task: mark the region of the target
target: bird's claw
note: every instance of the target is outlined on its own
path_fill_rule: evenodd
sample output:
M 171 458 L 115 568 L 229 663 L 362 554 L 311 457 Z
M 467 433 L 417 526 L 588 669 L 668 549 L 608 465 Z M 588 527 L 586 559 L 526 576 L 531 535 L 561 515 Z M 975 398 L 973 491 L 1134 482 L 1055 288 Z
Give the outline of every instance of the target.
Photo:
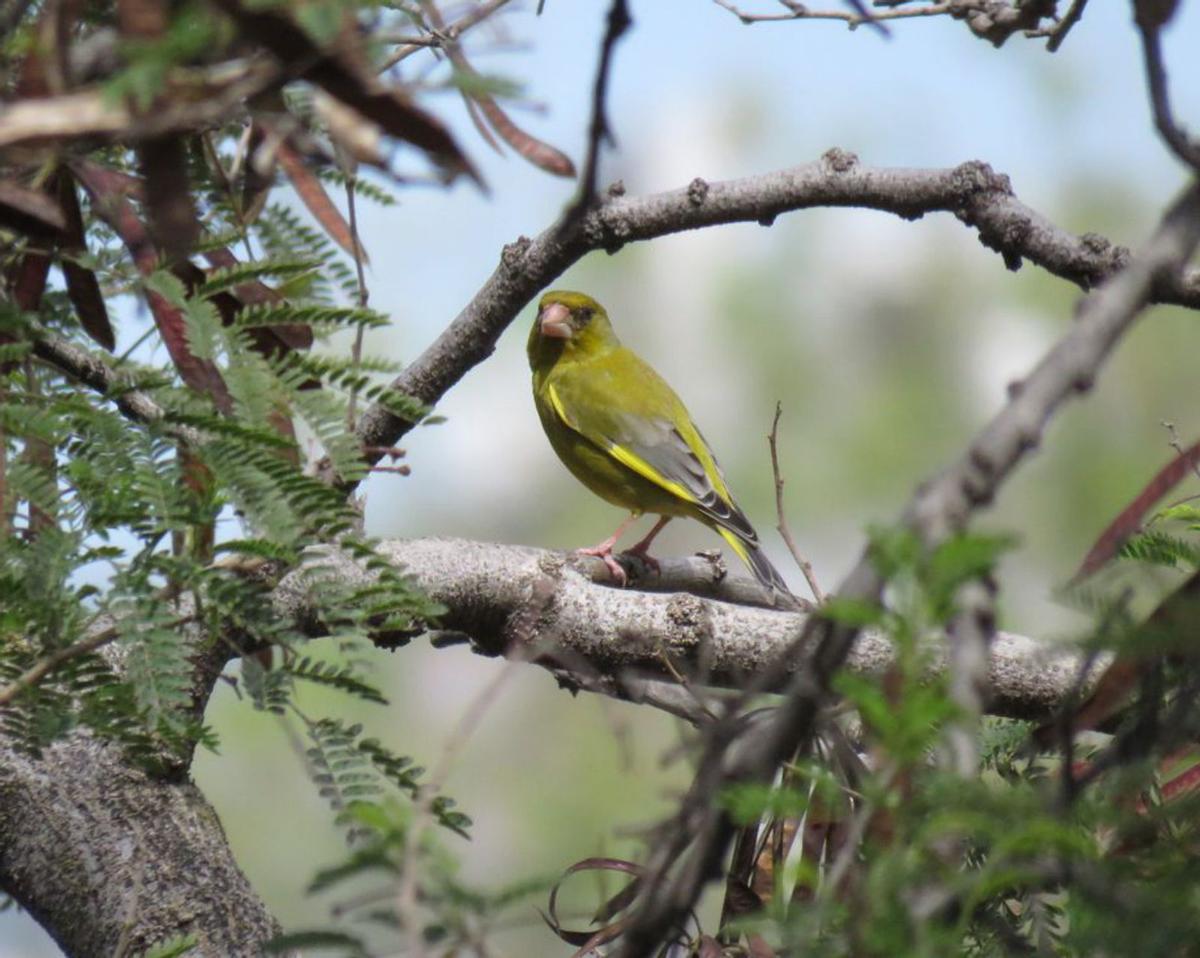
M 617 559 L 613 556 L 612 545 L 606 543 L 599 546 L 579 549 L 576 554 L 584 556 L 593 556 L 602 559 L 618 585 L 623 587 L 627 584 L 628 578 L 627 574 Z
M 634 557 L 644 563 L 647 568 L 651 570 L 656 574 L 661 574 L 661 564 L 656 558 L 649 554 L 648 550 L 636 546 L 622 553 L 623 556 L 627 556 Z

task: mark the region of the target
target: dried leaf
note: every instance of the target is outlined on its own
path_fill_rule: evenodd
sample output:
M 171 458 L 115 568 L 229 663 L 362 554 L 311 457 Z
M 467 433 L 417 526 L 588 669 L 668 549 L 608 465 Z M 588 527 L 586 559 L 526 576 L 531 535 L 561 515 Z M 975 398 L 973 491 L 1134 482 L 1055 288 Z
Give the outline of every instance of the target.
M 85 161 L 72 164 L 72 169 L 80 183 L 92 198 L 94 210 L 120 237 L 130 252 L 139 272 L 148 277 L 158 268 L 158 257 L 147 230 L 123 192 L 113 190 L 113 181 L 106 169 Z M 232 399 L 217 366 L 210 360 L 197 357 L 190 348 L 187 337 L 187 323 L 182 311 L 155 290 L 147 289 L 146 299 L 160 334 L 171 358 L 185 383 L 195 390 L 211 397 L 218 409 L 227 413 L 232 410 Z
M 298 323 L 273 326 L 263 331 L 279 339 L 283 346 L 291 350 L 307 350 L 313 345 L 313 333 L 310 326 Z M 236 299 L 245 304 L 279 303 L 284 298 L 277 292 L 259 281 L 255 280 L 235 286 Z M 232 268 L 239 265 L 239 261 L 228 248 L 223 247 L 207 251 L 204 255 L 210 264 L 217 268 Z
M 159 0 L 117 0 L 118 23 L 122 34 L 127 37 L 152 38 L 160 36 L 167 29 L 168 21 L 166 5 Z
M 20 234 L 40 239 L 58 240 L 66 230 L 66 222 L 63 212 L 56 202 L 44 192 L 28 189 L 8 179 L 0 181 L 0 225 Z
M 528 162 L 553 175 L 569 178 L 576 176 L 576 169 L 572 160 L 561 151 L 529 134 L 516 125 L 491 96 L 475 94 L 472 98 L 497 134 Z
M 567 868 L 551 890 L 548 903 L 548 914 L 539 912 L 548 925 L 560 939 L 579 948 L 573 957 L 586 955 L 601 945 L 613 940 L 623 932 L 625 925 L 624 919 L 613 922 L 594 932 L 564 929 L 557 915 L 557 895 L 562 883 L 570 876 L 581 871 L 610 870 L 634 876 L 634 881 L 615 895 L 598 910 L 595 921 L 605 921 L 618 911 L 628 907 L 636 896 L 636 890 L 631 894 L 630 889 L 639 885 L 644 871 L 641 866 L 627 860 L 601 857 L 592 857 L 577 862 Z
M 235 19 L 246 33 L 290 67 L 303 70 L 302 76 L 383 129 L 389 135 L 410 143 L 426 152 L 451 178 L 464 173 L 481 184 L 479 176 L 441 122 L 413 104 L 399 91 L 382 85 L 343 53 L 321 51 L 290 18 L 273 10 L 247 8 L 236 0 L 216 0 L 217 6 Z
M 697 958 L 722 958 L 724 953 L 720 944 L 716 939 L 709 935 L 705 934 L 700 937 L 696 954 Z
M 27 252 L 21 260 L 9 270 L 8 281 L 14 301 L 22 311 L 35 312 L 39 309 L 45 288 L 50 265 L 50 257 L 40 252 Z
M 334 204 L 320 180 L 308 169 L 300 154 L 285 140 L 277 149 L 277 158 L 280 166 L 293 185 L 301 199 L 329 236 L 351 256 L 355 256 L 355 245 L 349 224 Z M 364 263 L 369 261 L 364 249 L 360 254 Z
M 1200 463 L 1200 441 L 1197 441 L 1162 467 L 1138 494 L 1110 523 L 1096 540 L 1073 577 L 1072 584 L 1077 583 L 1097 570 L 1115 556 L 1124 542 L 1132 535 L 1140 530 L 1142 521 L 1153 505 L 1161 499 Z
M 115 348 L 115 337 L 101 290 L 94 272 L 75 261 L 71 255 L 86 252 L 83 221 L 73 178 L 63 169 L 57 177 L 59 201 L 67 221 L 67 237 L 63 244 L 64 257 L 60 261 L 68 294 L 83 327 L 92 339 L 110 352 Z
M 200 229 L 187 170 L 186 153 L 182 138 L 172 135 L 147 139 L 138 145 L 138 150 L 141 169 L 145 180 L 145 208 L 149 216 L 150 232 L 157 246 L 172 260 L 186 258 L 194 247 L 199 237 Z

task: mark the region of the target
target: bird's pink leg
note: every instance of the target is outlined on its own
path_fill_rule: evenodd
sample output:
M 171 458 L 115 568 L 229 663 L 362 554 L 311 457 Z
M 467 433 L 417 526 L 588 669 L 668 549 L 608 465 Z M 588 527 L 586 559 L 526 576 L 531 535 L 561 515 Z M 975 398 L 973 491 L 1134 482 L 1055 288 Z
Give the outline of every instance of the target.
M 668 516 L 660 516 L 659 520 L 646 536 L 630 549 L 626 550 L 626 554 L 636 555 L 657 573 L 661 572 L 660 564 L 657 559 L 649 555 L 648 550 L 652 542 L 672 517 Z
M 630 524 L 640 517 L 635 512 L 624 520 L 610 537 L 595 546 L 577 550 L 577 554 L 598 557 L 602 559 L 619 585 L 625 585 L 627 580 L 626 572 L 613 556 L 613 550 L 619 538 Z

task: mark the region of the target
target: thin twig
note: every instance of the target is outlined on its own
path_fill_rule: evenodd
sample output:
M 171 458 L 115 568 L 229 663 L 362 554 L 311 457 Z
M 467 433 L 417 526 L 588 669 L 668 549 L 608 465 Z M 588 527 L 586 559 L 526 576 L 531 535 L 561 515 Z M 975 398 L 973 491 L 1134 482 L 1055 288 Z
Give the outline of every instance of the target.
M 1160 31 L 1162 23 L 1149 12 L 1143 12 L 1154 5 L 1147 3 L 1136 3 L 1137 14 L 1135 18 L 1142 38 L 1147 80 L 1156 126 L 1166 143 L 1178 157 L 1200 173 L 1200 144 L 1193 140 L 1174 119 L 1170 103 L 1167 77 L 1160 44 Z
M 458 39 L 467 30 L 486 19 L 507 4 L 511 0 L 489 0 L 469 12 L 443 30 L 431 31 L 419 39 L 403 39 L 404 45 L 390 55 L 380 67 L 379 72 L 383 73 L 413 54 L 428 48 L 439 48 Z
M 349 227 L 354 254 L 357 288 L 357 303 L 359 308 L 364 310 L 368 307 L 369 293 L 365 283 L 363 260 L 363 250 L 359 236 L 357 225 L 355 194 L 357 174 L 351 169 L 347 174 L 346 191 Z M 357 326 L 351 352 L 353 367 L 356 371 L 361 363 L 365 325 L 360 322 Z M 347 431 L 354 433 L 356 425 L 356 409 L 358 390 L 356 386 L 351 388 L 347 409 Z
M 811 564 L 800 552 L 788 526 L 783 501 L 783 491 L 785 482 L 780 467 L 777 446 L 777 432 L 782 410 L 782 403 L 777 401 L 774 417 L 768 439 L 775 489 L 775 498 L 778 530 L 793 558 L 802 572 L 818 605 L 825 601 L 825 597 L 816 580 Z
M 716 4 L 734 15 L 745 25 L 751 25 L 756 23 L 801 20 L 830 20 L 844 22 L 852 29 L 867 23 L 876 24 L 880 21 L 895 19 L 907 19 L 950 14 L 958 6 L 953 2 L 945 2 L 917 7 L 873 12 L 868 16 L 848 11 L 811 11 L 799 3 L 784 3 L 789 12 L 769 14 L 748 13 L 728 0 L 712 0 Z
M 1177 434 L 1175 423 L 1164 420 L 1160 424 L 1168 431 L 1169 437 L 1168 443 L 1181 459 L 1186 462 L 1195 476 L 1200 479 L 1200 462 L 1194 452 L 1189 455 L 1189 451 L 1184 449 Z
M 588 148 L 581 178 L 578 197 L 567 218 L 574 219 L 593 204 L 596 196 L 599 156 L 602 141 L 611 146 L 615 144 L 615 138 L 607 117 L 605 103 L 612 57 L 616 43 L 632 24 L 626 0 L 614 0 L 608 12 L 606 31 L 602 42 L 598 66 L 593 91 L 591 117 L 588 134 Z
M 1048 33 L 1047 51 L 1053 53 L 1057 51 L 1065 40 L 1069 32 L 1081 18 L 1086 7 L 1088 0 L 1073 0 L 1066 13 Z
M 0 689 L 0 707 L 6 706 L 21 693 L 37 685 L 52 672 L 66 662 L 97 650 L 118 638 L 121 633 L 115 626 L 100 631 L 94 635 L 78 641 L 39 660 L 12 682 Z

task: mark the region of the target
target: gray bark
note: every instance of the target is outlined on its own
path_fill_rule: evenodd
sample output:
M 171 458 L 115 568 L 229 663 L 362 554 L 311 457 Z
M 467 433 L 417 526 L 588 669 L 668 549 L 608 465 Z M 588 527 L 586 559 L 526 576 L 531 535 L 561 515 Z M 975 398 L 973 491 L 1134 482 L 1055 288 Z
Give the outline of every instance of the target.
M 81 732 L 53 745 L 37 758 L 0 746 L 0 886 L 25 908 L 72 958 L 107 958 L 138 955 L 153 945 L 179 935 L 194 935 L 198 958 L 258 955 L 264 942 L 280 931 L 277 924 L 236 864 L 214 810 L 192 782 L 155 779 L 136 767 L 117 749 Z

